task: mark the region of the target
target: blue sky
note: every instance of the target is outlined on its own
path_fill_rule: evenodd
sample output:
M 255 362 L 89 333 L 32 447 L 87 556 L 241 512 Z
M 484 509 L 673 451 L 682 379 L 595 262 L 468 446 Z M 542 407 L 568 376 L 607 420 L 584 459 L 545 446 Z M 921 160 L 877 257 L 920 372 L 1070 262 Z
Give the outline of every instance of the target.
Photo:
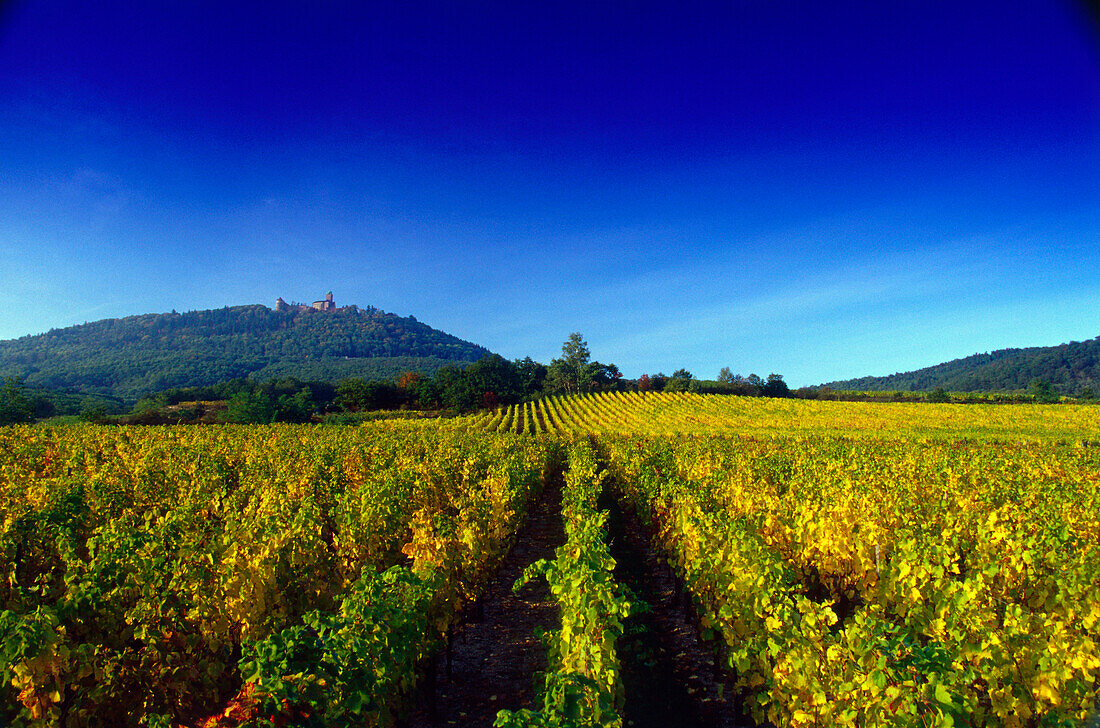
M 332 289 L 339 304 L 372 305 L 420 320 L 512 358 L 551 359 L 572 330 L 583 332 L 596 359 L 617 364 L 629 376 L 684 368 L 713 379 L 722 365 L 742 374 L 781 372 L 792 386 L 907 370 L 995 348 L 1054 344 L 1100 336 L 1100 34 L 1082 6 L 1066 2 L 938 2 L 524 3 L 269 3 L 254 6 L 174 0 L 160 3 L 22 1 L 0 9 L 0 338 L 11 338 L 101 318 L 318 297 Z

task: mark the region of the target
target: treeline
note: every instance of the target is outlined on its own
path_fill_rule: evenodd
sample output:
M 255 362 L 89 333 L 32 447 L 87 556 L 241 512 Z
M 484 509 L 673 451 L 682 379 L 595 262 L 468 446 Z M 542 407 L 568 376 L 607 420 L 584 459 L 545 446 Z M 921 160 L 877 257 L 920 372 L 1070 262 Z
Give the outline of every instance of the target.
M 242 422 L 303 422 L 319 416 L 353 422 L 377 411 L 460 413 L 533 400 L 548 394 L 573 394 L 604 391 L 680 391 L 758 396 L 788 396 L 790 392 L 780 375 L 739 377 L 724 370 L 717 381 L 697 380 L 688 370 L 680 369 L 671 374 L 643 375 L 636 380 L 624 379 L 617 366 L 592 360 L 590 351 L 581 334 L 573 332 L 562 348 L 562 356 L 545 365 L 528 358 L 510 361 L 492 353 L 465 367 L 445 366 L 431 374 L 409 371 L 390 379 L 345 378 L 335 383 L 287 378 L 261 383 L 240 379 L 209 387 L 176 389 L 143 398 L 124 421 L 152 423 L 171 421 Z M 226 402 L 215 409 L 210 402 Z
M 117 415 L 121 408 L 113 402 L 91 401 L 80 410 L 80 417 L 86 421 L 134 424 L 161 424 L 182 422 L 231 423 L 307 422 L 320 418 L 355 421 L 373 412 L 403 410 L 411 412 L 462 413 L 532 400 L 550 394 L 574 394 L 604 391 L 677 391 L 755 396 L 790 396 L 790 392 L 781 375 L 740 377 L 723 368 L 717 381 L 698 380 L 684 368 L 671 374 L 644 374 L 636 380 L 624 379 L 617 366 L 592 360 L 588 346 L 580 333 L 572 333 L 562 348 L 562 355 L 545 365 L 528 358 L 512 361 L 491 353 L 466 366 L 442 365 L 433 372 L 407 371 L 390 378 L 345 377 L 336 382 L 285 377 L 259 382 L 241 376 L 206 386 L 175 387 L 141 397 L 127 415 Z M 10 421 L 30 421 L 53 413 L 18 404 Z M 8 385 L 13 401 L 26 401 L 20 381 L 12 378 Z
M 940 387 L 930 391 L 877 391 L 835 390 L 828 386 L 800 388 L 791 392 L 791 396 L 806 399 L 840 401 L 975 404 L 1049 404 L 1061 402 L 1087 404 L 1098 402 L 1097 394 L 1089 387 L 1084 387 L 1076 397 L 1061 396 L 1051 383 L 1034 379 L 1025 392 L 949 392 Z
M 550 393 L 571 394 L 585 392 L 620 390 L 626 385 L 617 366 L 592 360 L 587 344 L 579 333 L 573 333 L 563 346 L 562 356 L 545 365 L 528 357 L 521 360 L 509 361 L 498 355 L 488 355 L 464 368 L 444 367 L 431 376 L 410 372 L 393 381 L 369 381 L 348 378 L 337 385 L 337 405 L 349 412 L 398 408 L 439 409 L 462 412 L 528 401 Z
M 660 373 L 653 375 L 644 374 L 638 379 L 628 383 L 627 390 L 644 391 L 659 391 L 672 392 L 683 391 L 704 394 L 722 394 L 742 396 L 791 397 L 791 392 L 782 375 L 773 373 L 764 378 L 752 373 L 747 377 L 731 373 L 728 367 L 722 367 L 717 380 L 698 380 L 687 369 L 678 369 L 670 376 Z
M 84 395 L 26 388 L 21 379 L 17 377 L 8 377 L 0 381 L 0 425 L 26 423 L 58 416 L 76 416 L 83 412 L 94 410 L 106 414 L 118 414 L 126 411 L 127 407 L 122 401 L 116 398 L 91 395 Z
M 208 387 L 178 388 L 141 398 L 128 415 L 118 421 L 139 424 L 158 424 L 172 422 L 238 422 L 243 423 L 306 422 L 318 417 L 354 415 L 382 410 L 410 410 L 459 413 L 536 398 L 547 391 L 548 381 L 558 391 L 596 391 L 613 387 L 616 380 L 603 365 L 586 366 L 578 378 L 571 378 L 560 364 L 542 365 L 530 359 L 509 361 L 493 353 L 463 368 L 453 366 L 443 367 L 430 376 L 419 372 L 406 372 L 396 379 L 377 380 L 346 378 L 336 383 L 285 378 L 261 383 L 241 378 Z
M 0 389 L 0 424 L 28 422 L 58 414 L 77 414 L 86 421 L 132 424 L 309 422 L 320 419 L 349 423 L 382 416 L 431 416 L 460 413 L 535 400 L 546 395 L 611 391 L 674 392 L 855 401 L 982 403 L 1053 403 L 1064 399 L 1050 382 L 1035 379 L 1024 393 L 959 393 L 937 388 L 927 392 L 838 390 L 827 387 L 806 387 L 791 391 L 780 374 L 742 376 L 723 366 L 716 380 L 701 380 L 682 367 L 671 374 L 644 374 L 633 380 L 624 378 L 616 365 L 594 361 L 581 334 L 573 332 L 562 348 L 562 355 L 545 365 L 528 358 L 512 361 L 491 353 L 466 366 L 443 363 L 430 372 L 405 370 L 400 375 L 385 377 L 344 377 L 336 381 L 286 376 L 262 382 L 240 376 L 211 385 L 171 388 L 141 398 L 127 415 L 120 400 L 28 390 L 18 378 L 8 378 Z M 1093 401 L 1096 395 L 1086 386 L 1075 401 Z M 299 370 L 308 374 L 315 371 L 307 367 Z
M 206 387 L 174 389 L 145 397 L 138 401 L 129 414 L 116 420 L 125 424 L 158 424 L 195 422 L 214 423 L 234 423 L 311 422 L 317 414 L 333 410 L 336 398 L 336 384 L 320 381 L 303 382 L 293 377 L 263 382 L 237 379 Z M 82 416 L 92 421 L 98 421 L 86 413 Z

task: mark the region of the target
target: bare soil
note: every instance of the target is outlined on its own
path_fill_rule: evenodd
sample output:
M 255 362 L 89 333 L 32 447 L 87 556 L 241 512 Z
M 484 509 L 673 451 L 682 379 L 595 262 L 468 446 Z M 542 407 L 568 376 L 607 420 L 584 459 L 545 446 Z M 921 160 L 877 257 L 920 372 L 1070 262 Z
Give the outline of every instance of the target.
M 511 587 L 528 565 L 541 558 L 554 559 L 554 550 L 565 542 L 561 518 L 561 481 L 556 478 L 548 484 L 513 547 L 469 618 L 453 635 L 450 651 L 444 650 L 435 658 L 434 677 L 426 681 L 408 724 L 409 728 L 456 726 L 460 728 L 488 728 L 500 709 L 534 708 L 546 665 L 545 647 L 535 631 L 560 628 L 560 615 L 544 581 L 535 580 L 515 595 Z M 644 606 L 628 620 L 619 647 L 625 696 L 624 724 L 630 728 L 683 726 L 689 728 L 748 728 L 757 726 L 743 711 L 730 674 L 722 666 L 716 643 L 701 640 L 696 613 L 637 518 L 608 495 L 600 504 L 611 512 L 608 524 L 611 551 L 616 561 L 616 579 L 634 594 Z
M 437 726 L 456 726 L 460 728 L 485 728 L 492 725 L 498 711 L 504 709 L 535 708 L 534 701 L 542 684 L 541 677 L 547 666 L 545 646 L 536 635 L 536 629 L 550 630 L 560 628 L 560 614 L 544 580 L 534 580 L 515 595 L 511 588 L 528 565 L 542 558 L 554 559 L 556 547 L 564 544 L 565 538 L 561 518 L 561 481 L 551 478 L 535 506 L 531 509 L 526 526 L 490 583 L 480 603 L 470 611 L 471 617 L 452 636 L 450 654 L 444 649 L 436 658 L 434 717 L 429 692 L 431 688 L 430 679 L 411 717 L 410 728 L 427 728 Z
M 623 716 L 625 725 L 634 728 L 677 726 L 705 728 L 748 728 L 756 725 L 744 712 L 731 675 L 723 666 L 718 643 L 701 640 L 697 615 L 665 561 L 654 548 L 640 521 L 609 497 L 600 504 L 610 511 L 609 530 L 611 554 L 616 560 L 616 580 L 632 591 L 643 603 L 643 607 L 626 621 L 626 630 L 619 647 L 625 698 Z

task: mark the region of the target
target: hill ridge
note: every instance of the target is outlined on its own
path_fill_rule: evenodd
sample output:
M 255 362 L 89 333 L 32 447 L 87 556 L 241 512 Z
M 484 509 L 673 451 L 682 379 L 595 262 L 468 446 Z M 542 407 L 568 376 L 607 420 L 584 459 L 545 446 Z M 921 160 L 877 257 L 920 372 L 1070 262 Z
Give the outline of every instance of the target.
M 28 386 L 65 391 L 116 396 L 132 400 L 149 393 L 175 387 L 204 386 L 239 377 L 262 379 L 291 376 L 300 371 L 302 379 L 332 379 L 350 377 L 387 378 L 408 370 L 430 373 L 448 364 L 463 366 L 490 353 L 488 349 L 430 327 L 412 316 L 402 317 L 370 306 L 363 308 L 353 305 L 323 310 L 309 308 L 273 310 L 260 303 L 184 312 L 150 313 L 94 321 L 0 342 L 0 376 L 20 376 Z
M 966 392 L 983 391 L 988 392 L 1025 390 L 1034 379 L 1052 383 L 1060 394 L 1075 396 L 1090 388 L 1095 392 L 1100 388 L 1100 336 L 1092 339 L 1042 347 L 1010 348 L 981 353 L 910 371 L 884 376 L 869 376 L 831 382 L 820 386 L 836 389 L 871 391 L 895 390 L 900 391 L 926 391 L 941 387 L 948 391 Z

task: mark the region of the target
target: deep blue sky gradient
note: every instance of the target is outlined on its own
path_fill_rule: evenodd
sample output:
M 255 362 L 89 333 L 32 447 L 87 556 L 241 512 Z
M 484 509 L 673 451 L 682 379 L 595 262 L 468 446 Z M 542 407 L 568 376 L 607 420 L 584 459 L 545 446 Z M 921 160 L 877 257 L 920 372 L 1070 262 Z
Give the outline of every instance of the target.
M 322 296 L 410 315 L 505 355 L 550 360 L 571 330 L 584 332 L 596 359 L 618 363 L 628 376 L 683 367 L 711 379 L 723 365 L 743 374 L 781 372 L 793 386 L 905 370 L 1007 346 L 1047 345 L 1100 335 L 1100 41 L 1082 6 L 1066 2 L 948 2 L 524 3 L 270 3 L 252 6 L 202 2 L 22 2 L 0 10 L 0 339 L 101 318 Z

